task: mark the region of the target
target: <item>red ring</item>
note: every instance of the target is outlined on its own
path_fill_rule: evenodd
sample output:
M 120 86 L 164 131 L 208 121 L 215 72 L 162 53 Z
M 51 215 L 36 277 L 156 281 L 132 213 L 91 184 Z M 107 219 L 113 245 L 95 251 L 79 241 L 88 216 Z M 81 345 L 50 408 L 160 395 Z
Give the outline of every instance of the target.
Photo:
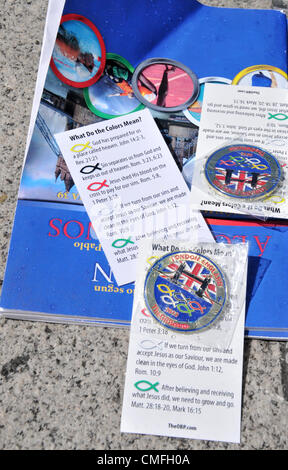
M 96 27 L 91 21 L 84 17 L 80 15 L 74 14 L 66 14 L 61 19 L 60 25 L 65 22 L 73 20 L 82 22 L 88 26 L 95 34 L 99 42 L 101 51 L 101 62 L 98 70 L 94 77 L 87 81 L 83 82 L 75 82 L 68 79 L 62 74 L 59 71 L 54 61 L 53 56 L 51 58 L 50 65 L 52 70 L 59 79 L 66 84 L 76 88 L 83 88 L 88 87 L 92 85 L 97 82 L 104 72 L 106 60 L 106 50 L 104 41 L 99 31 Z

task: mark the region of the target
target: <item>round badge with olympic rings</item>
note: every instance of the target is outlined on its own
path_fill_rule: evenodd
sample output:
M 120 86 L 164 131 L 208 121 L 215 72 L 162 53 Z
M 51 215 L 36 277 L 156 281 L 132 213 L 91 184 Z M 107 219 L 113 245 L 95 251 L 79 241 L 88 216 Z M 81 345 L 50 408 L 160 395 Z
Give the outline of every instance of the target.
M 262 199 L 273 193 L 279 186 L 282 180 L 282 172 L 281 167 L 278 161 L 273 155 L 262 149 L 248 144 L 239 143 L 241 144 L 233 144 L 219 149 L 211 154 L 205 163 L 204 172 L 206 179 L 215 191 L 225 196 L 245 201 Z
M 164 327 L 179 332 L 195 332 L 211 326 L 219 317 L 227 301 L 227 285 L 224 274 L 218 266 L 209 258 L 195 252 L 183 251 L 168 254 L 157 260 L 150 268 L 145 279 L 144 294 L 145 303 L 152 316 Z

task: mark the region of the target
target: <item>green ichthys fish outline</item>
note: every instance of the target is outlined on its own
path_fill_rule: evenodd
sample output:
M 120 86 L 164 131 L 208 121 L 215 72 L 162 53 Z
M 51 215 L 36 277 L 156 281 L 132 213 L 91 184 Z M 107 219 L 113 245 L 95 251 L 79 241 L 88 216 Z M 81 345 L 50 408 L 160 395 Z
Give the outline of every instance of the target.
M 112 247 L 119 249 L 126 247 L 126 246 L 128 243 L 133 244 L 135 243 L 131 240 L 131 237 L 130 237 L 126 239 L 123 238 L 117 239 L 112 243 Z M 124 242 L 119 245 L 118 241 L 119 242 Z
M 283 121 L 287 119 L 288 119 L 288 115 L 287 115 L 283 113 L 277 113 L 273 115 L 272 113 L 269 113 L 269 117 L 268 118 L 269 120 L 274 119 L 281 121 Z M 279 117 L 282 116 L 284 117 Z
M 152 390 L 152 389 L 156 391 L 156 392 L 160 392 L 159 391 L 157 388 L 157 387 L 159 384 L 159 382 L 157 382 L 154 384 L 151 383 L 151 382 L 144 380 L 143 380 L 136 382 L 134 385 L 138 390 L 142 392 L 146 392 Z M 141 384 L 147 384 L 148 386 L 148 388 L 143 388 L 138 386 Z

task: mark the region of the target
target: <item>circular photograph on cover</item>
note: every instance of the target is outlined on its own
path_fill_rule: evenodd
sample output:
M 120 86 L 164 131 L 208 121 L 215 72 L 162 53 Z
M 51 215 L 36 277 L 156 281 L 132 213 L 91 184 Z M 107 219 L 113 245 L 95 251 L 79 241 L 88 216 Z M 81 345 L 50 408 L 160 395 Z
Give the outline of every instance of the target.
M 268 65 L 256 65 L 247 68 L 238 73 L 232 82 L 233 85 L 252 86 L 264 87 L 271 88 L 288 88 L 288 77 L 286 73 L 282 70 L 276 67 Z
M 134 69 L 128 61 L 122 57 L 116 54 L 108 53 L 106 56 L 106 63 L 103 76 L 96 83 L 89 87 L 84 89 L 84 98 L 89 109 L 95 114 L 105 119 L 109 119 L 136 111 L 145 107 L 135 96 L 131 83 Z
M 231 84 L 231 80 L 226 78 L 220 77 L 207 77 L 199 79 L 200 91 L 197 100 L 187 109 L 183 111 L 186 118 L 195 125 L 198 126 L 200 122 L 203 102 L 204 93 L 205 85 L 206 83 L 225 84 Z
M 133 91 L 138 100 L 151 109 L 156 111 L 172 113 L 184 110 L 195 101 L 199 93 L 199 84 L 198 79 L 194 73 L 187 67 L 180 63 L 169 59 L 154 58 L 142 62 L 136 69 L 133 75 L 132 82 Z
M 100 33 L 93 23 L 85 17 L 74 14 L 69 14 L 62 17 L 61 23 L 58 31 L 54 48 L 51 60 L 51 67 L 56 76 L 64 83 L 77 88 L 83 88 L 92 85 L 99 79 L 103 72 L 105 65 L 105 47 L 103 39 Z

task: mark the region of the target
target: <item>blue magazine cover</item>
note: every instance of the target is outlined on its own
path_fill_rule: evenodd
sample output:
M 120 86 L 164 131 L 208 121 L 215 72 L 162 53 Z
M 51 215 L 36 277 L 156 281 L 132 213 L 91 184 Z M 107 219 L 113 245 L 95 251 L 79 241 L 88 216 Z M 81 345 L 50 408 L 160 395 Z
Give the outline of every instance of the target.
M 66 0 L 42 95 L 35 126 L 23 170 L 0 305 L 2 312 L 8 317 L 50 321 L 97 323 L 105 325 L 129 325 L 132 309 L 134 284 L 118 287 L 80 199 L 75 185 L 55 140 L 54 134 L 121 115 L 128 114 L 148 106 L 189 186 L 190 165 L 195 153 L 201 109 L 201 94 L 206 82 L 211 81 L 236 85 L 243 82 L 256 86 L 287 86 L 287 24 L 285 15 L 278 11 L 234 9 L 207 7 L 195 0 L 145 0 L 138 2 L 108 0 L 100 6 L 93 0 Z M 191 107 L 183 108 L 183 103 L 188 103 L 191 95 L 198 97 Z

